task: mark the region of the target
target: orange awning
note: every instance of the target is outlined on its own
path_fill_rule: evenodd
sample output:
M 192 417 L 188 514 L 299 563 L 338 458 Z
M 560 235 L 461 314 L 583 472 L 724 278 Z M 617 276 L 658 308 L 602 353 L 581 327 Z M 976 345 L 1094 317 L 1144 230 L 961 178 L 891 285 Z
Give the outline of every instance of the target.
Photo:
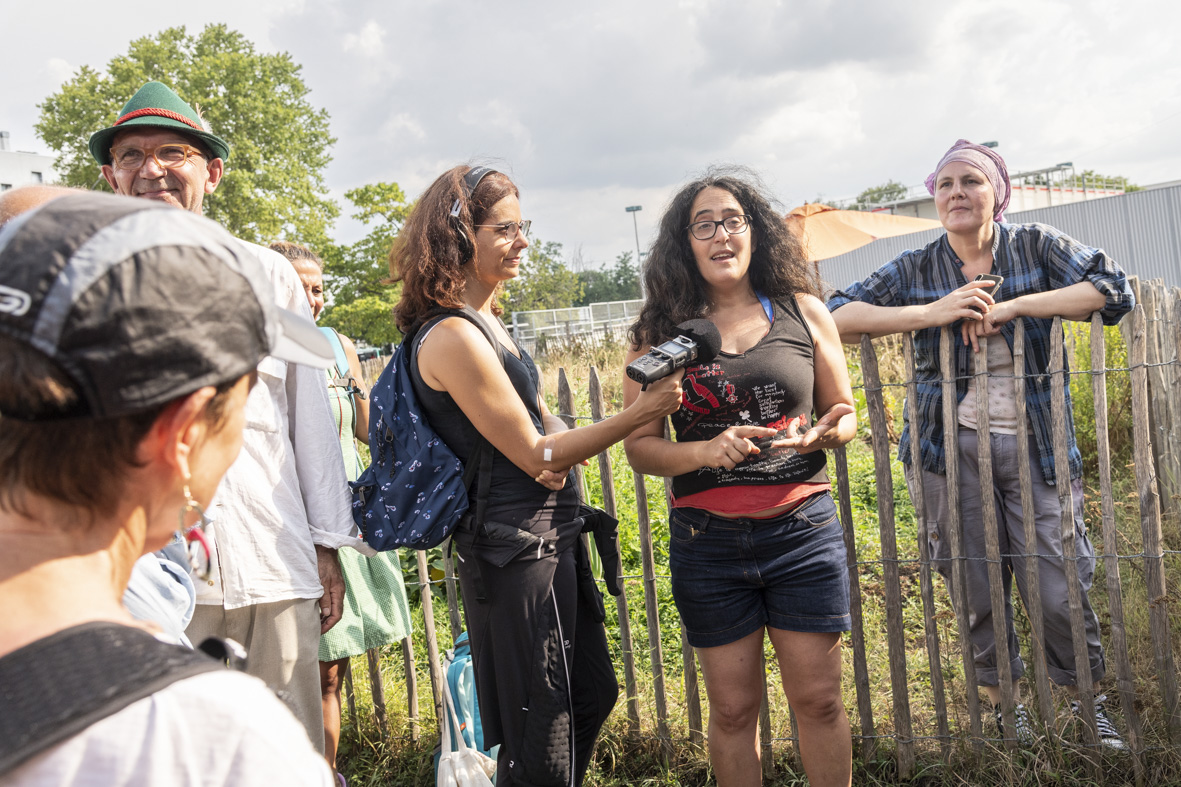
M 785 216 L 786 223 L 801 238 L 810 261 L 819 261 L 843 254 L 865 245 L 878 238 L 902 235 L 941 227 L 940 221 L 872 212 L 841 210 L 817 203 L 811 203 L 795 208 Z

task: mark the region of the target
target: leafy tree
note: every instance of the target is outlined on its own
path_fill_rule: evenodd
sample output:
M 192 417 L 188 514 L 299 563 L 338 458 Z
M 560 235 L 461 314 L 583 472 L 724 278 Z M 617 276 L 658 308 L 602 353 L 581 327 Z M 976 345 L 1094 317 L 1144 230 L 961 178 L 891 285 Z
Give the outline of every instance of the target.
M 634 263 L 634 255 L 630 252 L 624 252 L 617 256 L 614 266 L 600 270 L 589 270 L 581 271 L 577 274 L 583 289 L 583 295 L 573 304 L 580 306 L 603 302 L 636 299 L 641 297 L 639 273 Z
M 575 305 L 582 297 L 582 284 L 577 273 L 570 269 L 561 258 L 562 247 L 560 243 L 532 239 L 520 275 L 506 284 L 502 302 L 505 309 L 505 317 L 510 319 L 512 312 L 533 310 L 563 308 Z
M 301 69 L 287 53 L 259 54 L 250 41 L 223 25 L 209 25 L 197 36 L 188 35 L 184 27 L 169 28 L 154 36 L 132 40 L 127 53 L 111 59 L 104 73 L 86 65 L 39 105 L 38 135 L 58 156 L 56 168 L 67 186 L 108 189 L 86 145 L 93 131 L 110 126 L 127 100 L 148 81 L 160 81 L 173 89 L 211 124 L 212 130 L 232 145 L 224 179 L 215 193 L 204 200 L 205 215 L 244 239 L 264 243 L 280 237 L 292 237 L 321 248 L 327 244 L 327 229 L 339 212 L 324 183 L 323 172 L 330 160 L 329 114 L 307 102 L 308 89 L 300 76 Z
M 400 337 L 393 320 L 392 310 L 400 295 L 400 285 L 386 284 L 389 275 L 388 256 L 394 239 L 404 223 L 412 206 L 396 182 L 378 182 L 350 190 L 345 195 L 357 210 L 351 215 L 372 228 L 365 237 L 351 245 L 331 247 L 325 250 L 325 283 L 332 305 L 326 308 L 320 321 L 348 336 L 378 346 L 398 341 Z
M 1128 182 L 1124 176 L 1107 176 L 1098 174 L 1093 170 L 1085 170 L 1073 179 L 1073 187 L 1082 188 L 1085 184 L 1088 189 L 1102 188 L 1107 189 L 1124 189 L 1126 193 L 1142 190 L 1141 186 Z M 1039 180 L 1044 184 L 1045 180 L 1043 175 Z
M 883 184 L 865 189 L 857 196 L 855 208 L 859 210 L 866 210 L 882 203 L 888 202 L 903 198 L 906 194 L 908 188 L 898 181 L 891 180 Z

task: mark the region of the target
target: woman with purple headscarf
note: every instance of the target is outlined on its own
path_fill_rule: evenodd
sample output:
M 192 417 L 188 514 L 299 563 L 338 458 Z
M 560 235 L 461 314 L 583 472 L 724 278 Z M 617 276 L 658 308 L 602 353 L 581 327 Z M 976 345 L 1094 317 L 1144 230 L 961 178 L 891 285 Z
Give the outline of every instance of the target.
M 960 139 L 945 153 L 926 182 L 946 233 L 922 249 L 905 252 L 866 278 L 837 293 L 827 302 L 844 342 L 857 343 L 863 333 L 874 337 L 905 331 L 914 332 L 917 390 L 912 404 L 918 420 L 916 432 L 906 423 L 898 446 L 913 498 L 920 473 L 928 539 L 933 565 L 949 580 L 947 461 L 958 463 L 968 611 L 977 678 L 996 711 L 998 733 L 1027 745 L 1037 739 L 1029 714 L 1018 702 L 1014 730 L 1003 728 L 985 546 L 978 453 L 979 440 L 989 440 L 1006 604 L 1007 650 L 1015 691 L 1024 669 L 1012 620 L 1011 589 L 1014 579 L 1024 602 L 1028 600 L 1025 558 L 1037 554 L 1047 672 L 1056 685 L 1074 688 L 1076 681 L 1057 483 L 1070 485 L 1089 668 L 1093 682 L 1103 678 L 1105 667 L 1098 622 L 1087 598 L 1096 559 L 1083 522 L 1082 460 L 1075 442 L 1069 389 L 1066 393 L 1069 477 L 1057 479 L 1051 427 L 1050 352 L 1054 317 L 1085 321 L 1097 310 L 1109 326 L 1131 310 L 1135 302 L 1122 269 L 1101 250 L 1083 245 L 1046 224 L 1005 224 L 1003 214 L 1012 191 L 1004 161 L 994 150 Z M 947 456 L 938 340 L 942 327 L 953 326 L 961 339 L 955 343 L 958 451 Z M 1018 467 L 1020 451 L 1027 451 L 1040 471 L 1033 472 L 1033 503 L 1038 543 L 1026 544 Z M 1114 750 L 1127 748 L 1106 713 L 1102 694 L 1096 699 L 1097 727 L 1102 744 Z M 987 400 L 978 402 L 972 380 L 975 353 L 985 352 L 989 371 Z M 1014 383 L 1014 375 L 1024 375 L 1028 440 L 1021 443 Z M 1024 369 L 1014 369 L 1013 345 L 1017 320 L 1024 321 Z M 976 433 L 980 408 L 987 408 L 989 432 Z M 919 440 L 921 467 L 911 465 L 911 440 Z M 994 281 L 975 280 L 983 273 Z

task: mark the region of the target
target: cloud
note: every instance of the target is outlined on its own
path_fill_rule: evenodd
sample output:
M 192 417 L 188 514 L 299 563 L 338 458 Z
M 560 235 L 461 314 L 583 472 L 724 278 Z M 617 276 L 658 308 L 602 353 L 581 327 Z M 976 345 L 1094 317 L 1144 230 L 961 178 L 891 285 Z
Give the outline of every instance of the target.
M 890 179 L 918 184 L 954 139 L 997 140 L 1013 172 L 1067 162 L 1144 184 L 1181 177 L 1181 155 L 1173 142 L 1181 130 L 1181 64 L 1171 52 L 1181 8 L 1165 0 L 1040 0 L 997 0 L 985 6 L 921 0 L 900 4 L 773 0 L 744 4 L 714 0 L 606 0 L 586 5 L 527 0 L 502 7 L 466 0 L 261 0 L 247 9 L 237 0 L 211 0 L 161 24 L 148 22 L 147 0 L 127 0 L 129 14 L 118 19 L 81 1 L 47 0 L 54 14 L 76 21 L 50 38 L 32 35 L 47 12 L 44 4 L 18 8 L 10 28 L 21 31 L 0 54 L 6 73 L 21 73 L 25 63 L 45 64 L 0 96 L 0 116 L 31 141 L 36 102 L 55 90 L 68 63 L 102 68 L 134 38 L 183 21 L 192 28 L 227 20 L 265 51 L 287 51 L 302 68 L 312 103 L 328 110 L 337 142 L 326 180 L 336 193 L 377 180 L 397 181 L 412 197 L 453 164 L 478 158 L 510 172 L 522 187 L 522 203 L 544 238 L 582 249 L 585 258 L 607 262 L 636 244 L 625 204 L 645 205 L 638 217 L 642 244 L 649 239 L 664 202 L 680 183 L 715 162 L 752 165 L 787 207 L 818 196 L 845 197 Z M 341 240 L 350 240 L 363 232 L 342 220 Z
M 359 32 L 346 34 L 343 39 L 343 50 L 348 51 L 355 51 L 368 58 L 377 58 L 383 54 L 384 46 L 385 31 L 379 23 L 371 19 L 363 25 Z
M 45 60 L 44 70 L 50 80 L 59 85 L 70 79 L 75 70 L 74 66 L 62 58 L 52 57 Z

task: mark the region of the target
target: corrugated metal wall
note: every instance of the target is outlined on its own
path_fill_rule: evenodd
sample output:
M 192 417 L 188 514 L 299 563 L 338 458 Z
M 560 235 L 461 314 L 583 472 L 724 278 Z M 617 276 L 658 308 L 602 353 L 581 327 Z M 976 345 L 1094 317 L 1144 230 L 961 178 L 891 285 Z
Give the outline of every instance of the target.
M 1168 286 L 1181 286 L 1181 186 L 1133 192 L 1129 194 L 1009 214 L 1005 220 L 1011 223 L 1042 223 L 1055 227 L 1083 243 L 1104 249 L 1130 273 L 1145 279 L 1161 278 Z M 852 252 L 819 262 L 820 277 L 835 289 L 862 279 L 874 270 L 905 251 L 922 247 L 939 237 L 943 231 L 938 229 L 891 238 L 880 239 Z

